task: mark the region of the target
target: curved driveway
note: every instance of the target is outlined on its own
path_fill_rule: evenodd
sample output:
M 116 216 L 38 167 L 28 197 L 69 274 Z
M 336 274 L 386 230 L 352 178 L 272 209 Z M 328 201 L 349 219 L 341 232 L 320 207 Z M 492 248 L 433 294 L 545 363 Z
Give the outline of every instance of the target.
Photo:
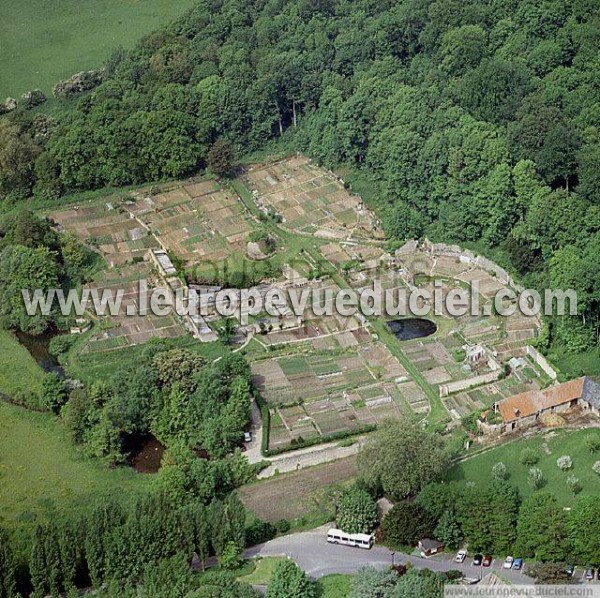
M 324 526 L 314 530 L 279 537 L 264 544 L 249 548 L 245 554 L 246 558 L 261 557 L 286 556 L 293 559 L 309 576 L 316 578 L 335 573 L 344 573 L 351 574 L 368 565 L 381 569 L 388 567 L 392 564 L 392 552 L 385 547 L 375 546 L 370 550 L 359 549 L 330 544 L 326 540 L 327 529 L 331 526 Z M 463 565 L 454 563 L 449 555 L 441 555 L 428 559 L 396 552 L 393 559 L 396 564 L 410 562 L 414 567 L 430 569 L 439 572 L 451 570 L 460 570 L 467 578 L 478 578 L 492 572 L 512 583 L 519 584 L 532 583 L 532 579 L 520 572 L 502 569 L 502 562 L 495 560 L 490 568 L 473 567 L 469 556 Z

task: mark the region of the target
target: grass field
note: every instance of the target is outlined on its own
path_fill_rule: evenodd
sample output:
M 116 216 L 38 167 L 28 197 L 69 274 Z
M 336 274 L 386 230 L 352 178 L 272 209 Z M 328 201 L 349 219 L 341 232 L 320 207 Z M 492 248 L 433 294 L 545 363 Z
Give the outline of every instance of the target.
M 253 572 L 248 575 L 239 578 L 239 580 L 252 585 L 264 585 L 268 584 L 278 563 L 286 560 L 286 557 L 266 557 L 268 558 L 263 558 L 256 561 L 256 566 Z
M 600 454 L 592 455 L 586 447 L 584 440 L 586 435 L 593 433 L 600 435 L 600 430 L 579 430 L 574 432 L 556 431 L 509 443 L 456 465 L 449 473 L 448 480 L 474 481 L 479 486 L 488 484 L 492 479 L 491 470 L 495 463 L 504 462 L 509 475 L 508 482 L 518 487 L 523 497 L 528 496 L 533 492 L 527 481 L 529 467 L 520 463 L 519 458 L 521 452 L 526 446 L 534 449 L 540 459 L 536 465 L 541 469 L 545 482 L 542 490 L 555 494 L 560 503 L 566 506 L 571 504 L 575 498 L 566 485 L 568 475 L 574 475 L 580 480 L 582 488 L 580 495 L 588 495 L 597 496 L 600 492 L 600 476 L 592 470 L 592 465 L 600 458 Z M 573 461 L 572 470 L 563 473 L 556 465 L 557 458 L 564 455 L 570 456 Z
M 0 520 L 30 520 L 36 515 L 44 515 L 56 509 L 70 509 L 73 503 L 84 503 L 100 493 L 114 492 L 124 496 L 140 491 L 148 484 L 150 479 L 127 468 L 119 468 L 111 471 L 96 462 L 89 460 L 74 449 L 58 421 L 52 415 L 29 412 L 21 408 L 0 402 Z
M 350 592 L 352 577 L 351 575 L 339 574 L 334 574 L 323 577 L 318 582 L 320 589 L 320 598 L 344 598 L 348 596 Z
M 44 373 L 31 356 L 25 347 L 21 345 L 13 334 L 5 330 L 0 330 L 0 354 L 2 357 L 0 361 L 0 391 L 10 396 L 14 395 L 18 391 L 29 390 L 38 393 Z
M 53 0 L 3 0 L 2 5 L 2 17 L 0 21 L 0 98 L 4 99 L 7 95 L 18 96 L 32 88 L 40 88 L 48 95 L 56 82 L 79 71 L 99 67 L 110 55 L 113 49 L 120 45 L 129 49 L 143 36 L 179 16 L 194 4 L 193 0 Z

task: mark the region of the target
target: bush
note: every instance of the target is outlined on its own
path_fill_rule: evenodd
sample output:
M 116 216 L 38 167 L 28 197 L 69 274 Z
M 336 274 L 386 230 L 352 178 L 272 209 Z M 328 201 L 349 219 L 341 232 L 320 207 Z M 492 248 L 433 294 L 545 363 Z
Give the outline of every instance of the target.
M 584 439 L 585 446 L 589 450 L 592 455 L 600 451 L 600 435 L 596 433 L 591 433 L 586 435 Z
M 354 488 L 343 493 L 339 502 L 337 509 L 337 526 L 346 533 L 370 533 L 376 525 L 377 521 L 377 507 L 375 502 L 369 494 L 364 490 Z
M 572 460 L 570 456 L 562 456 L 557 459 L 557 465 L 562 471 L 566 471 L 572 468 L 573 462 L 572 464 Z
M 255 518 L 247 527 L 245 531 L 245 542 L 247 546 L 253 546 L 267 541 L 275 537 L 277 530 L 273 524 Z
M 539 457 L 537 453 L 534 449 L 530 448 L 525 448 L 521 451 L 519 460 L 521 464 L 528 466 L 532 466 L 538 463 Z
M 574 496 L 580 492 L 582 488 L 581 485 L 580 481 L 576 476 L 572 475 L 571 475 L 567 478 L 566 482 L 569 489 L 573 494 Z
M 535 467 L 531 467 L 529 471 L 528 478 L 528 482 L 532 489 L 536 490 L 542 487 L 544 480 L 542 472 L 539 468 Z
M 507 476 L 507 469 L 504 463 L 498 461 L 492 468 L 492 475 L 493 479 L 500 480 L 506 480 Z
M 41 401 L 43 406 L 57 414 L 68 399 L 68 395 L 64 381 L 58 374 L 53 372 L 46 374 L 42 382 L 41 393 Z
M 275 523 L 275 527 L 278 533 L 283 534 L 287 533 L 291 528 L 291 524 L 288 520 L 284 519 L 281 519 Z
M 57 358 L 63 355 L 68 352 L 73 345 L 77 339 L 77 335 L 66 334 L 52 338 L 49 344 L 49 352 Z
M 219 566 L 224 569 L 231 570 L 238 569 L 242 562 L 242 549 L 234 542 L 230 541 L 225 546 L 221 554 L 218 558 Z

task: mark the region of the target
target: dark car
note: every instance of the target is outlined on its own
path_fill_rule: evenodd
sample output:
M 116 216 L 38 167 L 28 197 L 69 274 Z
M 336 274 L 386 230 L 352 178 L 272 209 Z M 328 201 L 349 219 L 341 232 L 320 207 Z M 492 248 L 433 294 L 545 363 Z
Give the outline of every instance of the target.
M 515 570 L 521 570 L 523 566 L 523 559 L 521 558 L 516 558 L 513 563 L 512 569 Z
M 600 567 L 597 571 L 597 579 L 600 580 Z
M 588 568 L 585 573 L 585 579 L 589 581 L 592 581 L 594 578 L 594 569 L 592 568 Z
M 472 566 L 480 566 L 482 563 L 483 559 L 483 555 L 479 554 L 475 554 L 473 558 Z
M 489 555 L 485 555 L 482 563 L 483 567 L 490 567 L 493 561 L 493 556 Z
M 568 576 L 573 577 L 575 572 L 576 567 L 577 566 L 573 564 L 566 566 L 565 572 Z

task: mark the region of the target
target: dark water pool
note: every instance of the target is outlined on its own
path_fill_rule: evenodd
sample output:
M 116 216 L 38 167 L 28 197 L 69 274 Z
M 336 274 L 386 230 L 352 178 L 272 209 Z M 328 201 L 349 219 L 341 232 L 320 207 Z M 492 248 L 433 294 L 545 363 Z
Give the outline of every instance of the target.
M 32 335 L 17 330 L 16 335 L 21 345 L 25 347 L 42 369 L 46 372 L 55 372 L 64 377 L 64 371 L 54 356 L 49 351 L 49 345 L 51 340 L 58 333 L 50 332 L 39 335 Z
M 411 340 L 413 339 L 427 337 L 433 334 L 437 331 L 437 325 L 433 321 L 422 318 L 405 318 L 396 320 L 388 321 L 387 324 L 394 335 L 400 340 Z
M 127 461 L 131 467 L 140 473 L 156 473 L 160 469 L 161 463 L 165 448 L 154 436 L 150 434 L 144 435 L 132 434 L 125 439 L 123 446 L 124 452 L 129 454 Z

